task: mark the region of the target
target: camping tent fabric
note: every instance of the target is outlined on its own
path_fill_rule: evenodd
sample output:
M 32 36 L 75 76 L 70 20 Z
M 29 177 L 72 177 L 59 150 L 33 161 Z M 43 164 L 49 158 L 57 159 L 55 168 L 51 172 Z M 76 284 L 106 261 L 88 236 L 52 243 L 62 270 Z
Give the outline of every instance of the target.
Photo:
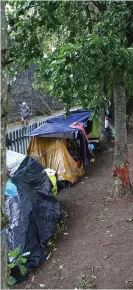
M 50 138 L 32 137 L 30 143 L 28 150 L 28 155 L 32 156 L 33 158 L 37 158 L 41 165 L 46 168 L 50 168 L 56 171 L 57 175 L 57 179 L 60 181 L 62 180 L 66 180 L 73 184 L 75 182 L 76 182 L 83 173 L 83 167 L 77 169 L 77 165 L 69 153 L 66 147 L 67 145 L 67 140 L 65 139 Z
M 88 138 L 90 139 L 95 138 L 99 138 L 99 125 L 98 118 L 94 118 L 96 119 L 93 119 L 92 126 L 92 131 L 88 134 Z
M 75 139 L 77 138 L 77 135 L 79 130 L 78 129 L 74 129 L 69 127 L 72 123 L 76 122 L 80 123 L 85 122 L 90 118 L 91 114 L 91 113 L 89 110 L 83 111 L 78 110 L 80 111 L 72 111 L 68 117 L 65 120 L 64 115 L 62 115 L 58 117 L 49 118 L 46 123 L 32 131 L 29 135 L 30 136 L 52 137 L 62 138 Z
M 20 249 L 20 254 L 30 252 L 30 257 L 29 255 L 27 266 L 38 266 L 43 260 L 47 254 L 47 248 L 46 244 L 53 234 L 55 230 L 57 222 L 60 217 L 60 206 L 58 201 L 52 194 L 52 184 L 46 173 L 44 168 L 35 160 L 30 157 L 26 157 L 21 164 L 11 179 L 13 183 L 17 188 L 18 195 L 13 196 L 11 195 L 5 196 L 5 211 L 9 218 L 9 223 L 6 229 L 6 233 L 7 241 L 8 251 L 18 248 Z

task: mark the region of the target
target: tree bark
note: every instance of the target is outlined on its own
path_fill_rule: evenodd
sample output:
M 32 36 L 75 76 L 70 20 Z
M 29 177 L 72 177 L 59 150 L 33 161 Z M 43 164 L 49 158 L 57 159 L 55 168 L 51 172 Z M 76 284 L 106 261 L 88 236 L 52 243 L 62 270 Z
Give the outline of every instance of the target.
M 128 154 L 127 139 L 126 118 L 126 99 L 124 81 L 124 71 L 121 69 L 117 70 L 113 73 L 113 87 L 114 95 L 115 117 L 115 147 L 114 162 L 114 166 L 113 173 L 114 179 L 113 196 L 116 197 L 120 196 L 123 194 L 132 192 L 132 189 L 129 176 L 129 167 Z
M 100 146 L 102 150 L 107 149 L 108 145 L 108 139 L 107 134 L 105 128 L 105 104 L 103 103 L 104 104 L 101 103 L 100 107 L 99 105 L 99 130 L 100 142 Z M 108 83 L 107 75 L 108 74 L 104 73 L 101 81 L 101 87 L 104 97 L 107 97 L 107 91 L 108 93 L 107 86 L 107 81 Z
M 6 126 L 8 110 L 8 88 L 9 82 L 8 78 L 7 59 L 7 28 L 5 12 L 5 8 L 6 2 L 3 0 L 1 2 L 1 214 L 1 221 L 2 219 L 1 228 L 1 266 L 2 264 L 1 271 L 1 289 L 7 289 L 7 251 L 6 247 L 5 234 L 4 230 L 7 224 L 7 217 L 2 210 L 4 203 L 4 194 L 6 179 L 7 172 L 6 169 Z

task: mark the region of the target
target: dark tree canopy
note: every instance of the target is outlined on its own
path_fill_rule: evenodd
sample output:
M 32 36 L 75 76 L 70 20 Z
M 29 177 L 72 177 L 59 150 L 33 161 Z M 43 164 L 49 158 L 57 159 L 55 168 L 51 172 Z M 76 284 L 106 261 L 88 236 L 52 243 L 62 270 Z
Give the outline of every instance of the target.
M 105 90 L 110 97 L 112 93 L 111 88 L 112 71 L 122 66 L 128 72 L 128 83 L 132 72 L 131 61 L 131 55 L 133 39 L 133 3 L 125 1 L 116 2 L 98 1 L 25 1 L 9 1 L 9 7 L 7 7 L 7 14 L 9 26 L 9 61 L 11 61 L 11 68 L 28 66 L 31 62 L 38 63 L 38 68 L 36 74 L 36 87 L 41 86 L 44 92 L 51 92 L 56 98 L 61 99 L 68 104 L 72 105 L 76 98 L 84 105 L 90 103 L 94 103 L 101 99 Z

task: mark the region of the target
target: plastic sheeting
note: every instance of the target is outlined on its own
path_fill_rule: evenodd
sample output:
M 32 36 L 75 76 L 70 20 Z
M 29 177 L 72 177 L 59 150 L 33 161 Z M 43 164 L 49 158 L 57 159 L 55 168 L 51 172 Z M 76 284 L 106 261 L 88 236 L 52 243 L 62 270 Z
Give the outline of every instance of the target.
M 38 160 L 42 165 L 42 166 L 46 168 L 50 168 L 56 171 L 58 180 L 64 180 L 68 181 L 73 184 L 75 182 L 76 182 L 83 173 L 83 167 L 79 168 L 78 169 L 76 163 L 73 159 L 69 153 L 66 147 L 67 147 L 67 140 L 65 139 L 61 139 L 59 140 L 55 138 L 50 138 L 32 137 L 30 143 L 28 151 L 28 155 L 29 155 L 35 158 L 38 158 Z
M 10 150 L 6 150 L 6 164 L 7 168 L 10 173 L 11 176 L 18 168 L 23 160 L 25 159 L 26 155 L 18 153 L 19 152 L 15 152 Z
M 5 195 L 10 197 L 14 197 L 19 195 L 18 194 L 17 188 L 14 183 L 13 183 L 11 179 L 9 179 L 6 184 L 5 191 Z
M 22 254 L 30 251 L 30 255 L 28 259 L 27 267 L 32 266 L 38 266 L 43 260 L 47 254 L 47 248 L 46 244 L 53 234 L 55 230 L 57 222 L 60 217 L 60 207 L 59 203 L 56 198 L 52 194 L 52 184 L 45 171 L 43 167 L 35 160 L 27 156 L 11 179 L 17 188 L 18 195 L 14 196 L 10 195 L 8 190 L 8 196 L 5 196 L 5 211 L 9 218 L 9 223 L 6 232 L 8 251 L 12 250 L 19 247 L 21 255 Z

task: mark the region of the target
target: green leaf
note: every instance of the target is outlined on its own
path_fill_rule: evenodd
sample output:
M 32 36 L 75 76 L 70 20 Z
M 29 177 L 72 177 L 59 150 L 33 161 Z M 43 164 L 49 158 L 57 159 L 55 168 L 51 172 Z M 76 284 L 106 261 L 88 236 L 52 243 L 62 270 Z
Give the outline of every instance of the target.
M 13 267 L 17 264 L 13 263 L 9 263 L 8 266 L 9 269 L 15 268 Z
M 64 54 L 59 53 L 61 54 L 58 55 L 58 59 L 63 59 L 64 58 Z
M 9 253 L 9 257 L 14 258 L 16 258 L 19 254 L 19 248 L 17 248 L 15 249 L 10 251 Z
M 20 270 L 22 275 L 26 275 L 27 273 L 27 269 L 24 265 L 20 265 Z
M 18 259 L 18 263 L 19 262 L 22 264 L 26 264 L 27 260 L 28 259 L 20 256 Z
M 8 279 L 8 286 L 13 286 L 17 281 L 14 277 L 10 276 Z

